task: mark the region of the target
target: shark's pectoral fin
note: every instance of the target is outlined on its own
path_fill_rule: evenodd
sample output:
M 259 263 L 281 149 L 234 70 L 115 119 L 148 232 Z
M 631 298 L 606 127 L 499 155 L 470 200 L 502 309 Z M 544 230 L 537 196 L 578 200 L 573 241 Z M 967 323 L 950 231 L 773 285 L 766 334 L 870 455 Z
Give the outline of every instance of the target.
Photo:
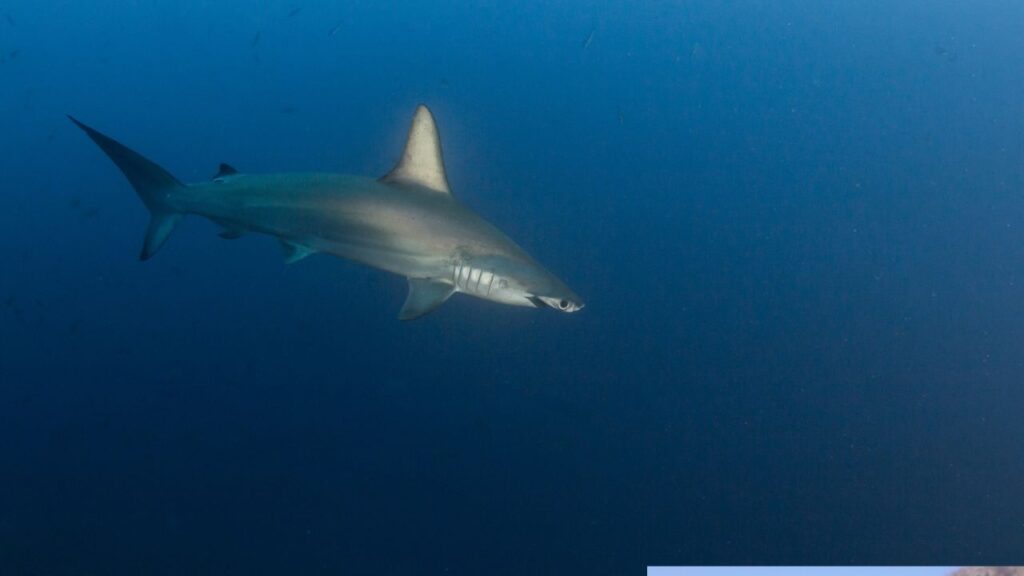
M 316 251 L 307 247 L 283 240 L 281 242 L 286 264 L 292 264 L 301 260 L 315 253 Z
M 178 213 L 167 212 L 155 210 L 151 214 L 150 222 L 146 232 L 144 243 L 139 259 L 144 261 L 153 256 L 164 244 L 176 225 L 181 219 L 183 215 Z
M 407 297 L 399 315 L 399 320 L 412 320 L 431 312 L 440 306 L 454 293 L 455 289 L 453 285 L 449 283 L 431 279 L 413 278 L 408 278 L 409 288 Z
M 446 176 L 439 134 L 433 116 L 426 106 L 420 104 L 415 113 L 403 153 L 395 167 L 379 181 L 391 184 L 417 186 L 432 192 L 451 194 Z

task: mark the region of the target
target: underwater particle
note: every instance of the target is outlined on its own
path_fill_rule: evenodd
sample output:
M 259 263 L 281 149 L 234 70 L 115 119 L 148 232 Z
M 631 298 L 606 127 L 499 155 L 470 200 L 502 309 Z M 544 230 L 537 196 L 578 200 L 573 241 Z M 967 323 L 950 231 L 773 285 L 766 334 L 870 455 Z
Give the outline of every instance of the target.
M 587 50 L 593 39 L 596 31 L 596 29 L 592 29 L 589 33 L 584 42 L 581 50 Z
M 938 56 L 943 58 L 947 58 L 952 52 L 943 45 L 944 44 L 938 43 L 933 48 L 933 52 Z
M 690 58 L 691 62 L 695 63 L 699 63 L 703 61 L 706 53 L 702 45 L 698 43 L 694 43 L 691 48 L 690 53 Z
M 18 49 L 14 49 L 9 52 L 8 57 L 11 61 L 12 60 L 16 59 L 19 55 L 21 50 Z
M 332 37 L 341 29 L 342 23 L 343 22 L 338 22 L 335 26 L 330 29 L 328 33 L 328 37 Z
M 286 18 L 291 18 L 297 16 L 303 9 L 303 7 L 299 6 L 301 7 L 296 7 L 291 10 L 287 15 Z
M 940 44 L 936 44 L 933 48 L 933 52 L 939 57 L 943 59 L 947 62 L 955 62 L 957 58 L 957 52 L 947 49 L 944 45 Z
M 261 38 L 261 31 L 257 31 L 250 42 L 250 47 L 254 48 L 259 45 Z
M 11 14 L 9 13 L 5 13 L 5 18 L 9 25 L 13 27 L 15 26 L 15 22 Z

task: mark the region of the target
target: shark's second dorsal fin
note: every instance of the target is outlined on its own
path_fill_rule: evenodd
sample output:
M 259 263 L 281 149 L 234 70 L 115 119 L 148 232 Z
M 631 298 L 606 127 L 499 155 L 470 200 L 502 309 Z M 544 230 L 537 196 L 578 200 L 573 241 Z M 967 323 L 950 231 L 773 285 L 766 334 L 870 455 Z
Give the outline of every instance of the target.
M 442 194 L 451 194 L 446 177 L 439 134 L 432 114 L 425 105 L 420 105 L 415 113 L 402 156 L 395 167 L 379 180 L 386 183 L 416 185 Z
M 220 178 L 231 175 L 238 174 L 238 170 L 231 166 L 225 163 L 221 163 L 219 166 L 218 171 L 213 178 Z

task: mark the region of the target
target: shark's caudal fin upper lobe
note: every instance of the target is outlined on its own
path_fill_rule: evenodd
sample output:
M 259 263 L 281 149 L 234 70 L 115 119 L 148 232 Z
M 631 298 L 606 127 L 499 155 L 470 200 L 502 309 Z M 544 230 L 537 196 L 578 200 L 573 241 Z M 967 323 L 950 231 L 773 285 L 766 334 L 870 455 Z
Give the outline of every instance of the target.
M 141 261 L 150 258 L 164 243 L 176 224 L 181 219 L 182 214 L 173 210 L 166 201 L 169 194 L 185 185 L 161 167 L 116 141 L 71 117 L 67 117 L 80 128 L 104 151 L 123 173 L 151 213 L 151 218 L 140 257 Z

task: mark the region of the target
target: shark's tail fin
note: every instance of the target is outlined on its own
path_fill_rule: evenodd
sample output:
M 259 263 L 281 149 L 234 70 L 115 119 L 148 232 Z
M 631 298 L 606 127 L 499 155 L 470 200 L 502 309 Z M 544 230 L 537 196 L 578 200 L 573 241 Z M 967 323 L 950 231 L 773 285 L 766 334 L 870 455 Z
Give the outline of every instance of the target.
M 183 215 L 170 207 L 167 200 L 171 193 L 186 186 L 161 167 L 116 141 L 69 116 L 70 120 L 87 134 L 110 158 L 124 174 L 143 202 L 151 212 L 151 218 L 140 257 L 141 261 L 150 258 L 164 243 L 174 227 Z

